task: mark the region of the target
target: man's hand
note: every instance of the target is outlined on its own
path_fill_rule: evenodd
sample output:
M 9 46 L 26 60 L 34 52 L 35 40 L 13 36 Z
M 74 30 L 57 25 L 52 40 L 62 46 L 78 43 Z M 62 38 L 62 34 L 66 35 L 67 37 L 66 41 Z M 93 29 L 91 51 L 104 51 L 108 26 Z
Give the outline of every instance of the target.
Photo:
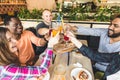
M 38 31 L 38 32 L 40 35 L 44 35 L 48 33 L 49 31 L 49 29 L 47 28 L 40 28 Z
M 64 24 L 64 30 L 67 31 L 71 31 L 75 33 L 77 32 L 78 27 L 77 26 L 73 26 L 69 24 Z

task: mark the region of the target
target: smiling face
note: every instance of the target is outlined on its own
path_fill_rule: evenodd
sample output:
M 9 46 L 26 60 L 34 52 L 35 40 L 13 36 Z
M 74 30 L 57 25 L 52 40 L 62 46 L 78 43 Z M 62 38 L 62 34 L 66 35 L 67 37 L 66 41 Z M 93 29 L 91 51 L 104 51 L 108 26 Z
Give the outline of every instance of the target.
M 10 31 L 12 34 L 17 35 L 21 35 L 23 30 L 23 27 L 19 19 L 15 18 L 11 18 L 11 22 L 10 20 L 8 25 L 5 26 L 10 30 Z
M 19 65 L 20 63 L 17 55 L 15 54 L 19 54 L 18 53 L 16 45 L 16 40 L 13 38 L 12 33 L 10 33 L 9 29 L 2 27 L 0 27 L 0 65 L 5 65 L 14 64 Z
M 42 17 L 45 23 L 47 24 L 51 24 L 52 18 L 52 13 L 48 10 L 44 10 L 42 14 Z
M 16 41 L 13 37 L 12 34 L 8 31 L 6 32 L 6 36 L 9 46 L 9 48 L 12 53 L 16 53 L 18 49 L 17 50 Z
M 115 18 L 111 23 L 109 27 L 108 28 L 108 36 L 112 38 L 115 38 L 120 36 L 120 18 Z

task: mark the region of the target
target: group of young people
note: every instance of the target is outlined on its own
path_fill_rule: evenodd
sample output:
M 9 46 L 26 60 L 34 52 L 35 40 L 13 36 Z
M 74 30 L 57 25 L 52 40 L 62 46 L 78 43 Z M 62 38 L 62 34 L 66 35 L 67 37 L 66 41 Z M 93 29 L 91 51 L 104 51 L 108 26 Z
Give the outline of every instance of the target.
M 48 67 L 50 66 L 50 62 L 52 57 L 53 51 L 53 46 L 59 42 L 60 37 L 58 32 L 56 36 L 54 38 L 53 36 L 48 34 L 49 32 L 49 28 L 53 25 L 51 24 L 52 20 L 52 14 L 50 10 L 45 9 L 42 14 L 43 22 L 37 25 L 39 26 L 36 27 L 37 35 L 36 37 L 31 31 L 23 30 L 23 27 L 21 22 L 18 17 L 13 16 L 9 16 L 4 19 L 4 21 L 5 27 L 0 27 L 0 73 L 0 79 L 3 80 L 8 80 L 12 79 L 16 80 L 21 79 L 19 80 L 24 80 L 35 77 L 40 79 L 42 80 L 42 76 L 48 71 Z M 69 37 L 70 41 L 75 44 L 75 45 L 81 53 L 85 56 L 86 56 L 92 60 L 97 62 L 98 63 L 108 63 L 103 71 L 105 72 L 105 74 L 102 80 L 109 79 L 109 77 L 113 76 L 117 73 L 120 73 L 120 56 L 119 52 L 120 48 L 119 45 L 120 39 L 120 15 L 118 15 L 112 20 L 110 26 L 109 25 L 108 29 L 100 29 L 88 28 L 77 26 L 79 27 L 73 27 L 69 25 L 67 25 L 65 26 L 66 30 L 65 34 Z M 99 49 L 98 51 L 94 51 L 83 44 L 79 41 L 77 39 L 74 34 L 74 33 L 71 32 L 77 32 L 84 35 L 89 35 L 100 36 L 100 42 Z M 42 61 L 42 63 L 37 66 L 35 66 L 33 65 L 33 61 L 35 56 L 35 52 L 33 48 L 32 43 L 36 45 L 37 46 L 36 51 L 40 53 L 45 52 L 45 56 Z

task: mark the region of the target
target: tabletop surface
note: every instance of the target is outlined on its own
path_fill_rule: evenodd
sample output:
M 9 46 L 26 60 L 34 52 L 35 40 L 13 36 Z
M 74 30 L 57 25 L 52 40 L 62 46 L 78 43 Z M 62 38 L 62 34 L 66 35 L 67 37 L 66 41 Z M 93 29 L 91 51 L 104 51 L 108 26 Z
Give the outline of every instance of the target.
M 80 53 L 76 52 L 73 51 L 73 52 L 66 53 L 58 55 L 56 55 L 56 57 L 54 61 L 54 65 L 53 63 L 49 68 L 50 78 L 50 80 L 75 80 L 70 76 L 72 69 L 79 67 L 77 66 L 76 66 L 73 64 L 78 63 L 82 64 L 82 68 L 84 68 L 90 72 L 92 76 L 93 79 L 91 80 L 94 80 L 93 70 L 92 69 L 91 60 L 88 58 L 84 56 Z M 66 69 L 66 71 L 64 75 L 59 75 L 55 73 L 55 69 L 57 65 L 58 66 L 59 65 L 63 65 L 64 69 Z M 57 78 L 62 78 L 60 79 L 55 79 Z

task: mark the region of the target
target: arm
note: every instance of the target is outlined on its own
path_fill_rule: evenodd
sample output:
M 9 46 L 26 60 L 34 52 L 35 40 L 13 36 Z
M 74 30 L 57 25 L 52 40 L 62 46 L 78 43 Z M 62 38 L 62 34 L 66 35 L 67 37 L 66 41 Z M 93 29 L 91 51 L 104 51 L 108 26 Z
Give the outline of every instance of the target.
M 39 36 L 40 38 L 44 37 L 42 36 L 49 32 L 49 26 L 47 25 L 43 22 L 42 22 L 36 26 L 37 36 Z
M 99 36 L 105 32 L 106 32 L 107 29 L 101 28 L 90 28 L 78 26 L 77 33 L 83 35 L 98 36 Z
M 94 51 L 81 43 L 81 42 L 76 39 L 74 35 L 70 32 L 68 32 L 67 35 L 70 39 L 72 43 L 76 44 L 75 45 L 83 55 L 84 55 L 95 61 L 104 62 L 110 62 L 112 60 L 113 56 L 117 55 L 115 53 L 113 54 L 108 54 L 100 53 L 96 51 Z
M 11 73 L 11 76 L 17 76 L 15 75 L 20 76 L 23 77 L 21 76 L 28 77 L 34 77 L 32 76 L 36 77 L 42 75 L 40 74 L 45 74 L 47 72 L 48 68 L 50 65 L 50 61 L 52 57 L 52 49 L 49 49 L 49 47 L 46 51 L 46 56 L 45 56 L 41 65 L 42 66 L 21 66 L 11 65 L 5 66 L 3 70 L 5 70 L 4 75 L 6 73 L 8 76 L 8 73 Z
M 49 29 L 47 28 L 39 28 L 37 32 L 38 32 L 39 36 L 40 34 L 42 39 L 43 38 L 46 42 L 48 41 L 50 36 L 49 35 Z M 43 36 L 43 37 L 42 38 L 42 36 Z
M 48 43 L 48 48 L 47 48 L 45 57 L 43 58 L 41 66 L 24 66 L 20 67 L 22 66 L 11 65 L 5 66 L 4 69 L 2 69 L 5 75 L 5 73 L 9 74 L 7 73 L 14 73 L 10 75 L 13 76 L 17 76 L 15 75 L 19 76 L 23 76 L 29 78 L 27 77 L 40 76 L 42 74 L 46 73 L 48 69 L 48 68 L 50 65 L 50 61 L 52 57 L 53 52 L 52 49 L 54 44 L 58 43 L 59 39 L 59 33 L 56 33 L 58 34 L 54 37 L 51 36 L 51 37 Z
M 72 31 L 78 34 L 83 35 L 88 35 L 95 36 L 99 36 L 103 33 L 106 32 L 107 29 L 103 28 L 91 28 L 79 26 L 72 26 L 68 24 L 65 24 L 65 29 L 69 31 Z
M 37 32 L 38 32 L 39 35 L 44 35 L 48 33 L 49 33 L 49 29 L 47 28 L 39 28 Z
M 31 41 L 31 42 L 37 46 L 44 46 L 47 42 L 47 41 L 43 39 L 45 38 L 39 38 L 32 33 L 33 32 L 27 31 L 27 35 L 28 34 Z
M 79 49 L 80 52 L 85 56 L 86 56 L 92 60 L 98 62 L 111 62 L 111 61 L 116 54 L 119 54 L 117 53 L 110 54 L 104 53 L 100 53 L 97 51 L 95 51 L 84 45 L 82 45 Z

